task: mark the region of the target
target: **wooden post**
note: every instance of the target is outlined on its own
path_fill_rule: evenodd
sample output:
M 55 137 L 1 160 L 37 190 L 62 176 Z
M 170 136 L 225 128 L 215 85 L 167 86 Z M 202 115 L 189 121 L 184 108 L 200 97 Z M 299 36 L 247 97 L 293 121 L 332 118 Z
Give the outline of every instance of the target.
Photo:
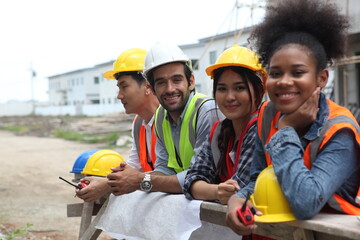
M 101 233 L 103 231 L 95 228 L 100 219 L 105 211 L 106 208 L 109 200 L 108 198 L 103 204 L 101 208 L 96 216 L 89 226 L 88 224 L 87 230 L 83 233 L 83 234 L 79 240 L 96 240 Z
M 79 238 L 77 239 L 81 239 L 81 238 L 83 234 L 91 223 L 93 210 L 94 206 L 94 202 L 84 202 L 83 205 L 81 221 L 80 225 Z

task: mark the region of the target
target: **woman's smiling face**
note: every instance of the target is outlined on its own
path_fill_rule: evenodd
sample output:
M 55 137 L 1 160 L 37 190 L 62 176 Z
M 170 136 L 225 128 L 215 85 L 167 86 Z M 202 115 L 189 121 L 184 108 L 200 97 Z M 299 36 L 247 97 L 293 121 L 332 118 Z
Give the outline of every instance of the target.
M 327 80 L 323 78 L 321 74 L 317 72 L 317 64 L 309 49 L 297 44 L 289 44 L 282 47 L 274 53 L 270 60 L 269 67 L 269 77 L 266 84 L 267 91 L 271 100 L 279 111 L 283 113 L 291 113 L 298 109 L 312 94 L 315 91 L 316 87 L 325 87 Z
M 249 118 L 247 117 L 256 109 L 255 99 L 253 98 L 253 102 L 251 103 L 250 97 L 245 80 L 237 73 L 231 70 L 225 70 L 221 75 L 218 82 L 216 87 L 215 98 L 218 105 L 222 113 L 229 119 L 233 121 L 242 120 Z M 254 92 L 253 88 L 251 84 L 249 84 L 250 91 L 253 97 L 254 96 Z

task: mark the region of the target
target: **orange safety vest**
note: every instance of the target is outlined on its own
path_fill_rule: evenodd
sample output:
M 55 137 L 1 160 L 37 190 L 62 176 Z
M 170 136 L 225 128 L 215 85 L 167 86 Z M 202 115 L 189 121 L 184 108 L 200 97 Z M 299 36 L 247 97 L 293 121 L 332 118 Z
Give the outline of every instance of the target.
M 136 146 L 140 162 L 144 172 L 146 172 L 154 170 L 155 163 L 156 159 L 155 149 L 156 143 L 156 136 L 154 127 L 154 123 L 152 127 L 151 138 L 151 150 L 150 148 L 151 161 L 149 161 L 148 151 L 147 147 L 146 132 L 146 127 L 142 124 L 143 120 L 142 118 L 137 115 L 136 114 L 134 121 L 133 127 L 134 139 Z
M 226 159 L 227 175 L 225 176 L 220 176 L 221 183 L 222 182 L 224 182 L 231 178 L 235 173 L 238 165 L 241 153 L 242 144 L 244 136 L 245 136 L 248 131 L 248 129 L 252 126 L 254 122 L 258 120 L 258 111 L 255 111 L 250 117 L 250 118 L 246 126 L 240 135 L 238 143 L 236 150 L 235 159 L 235 163 L 233 163 L 229 155 L 232 149 L 234 142 L 233 144 L 234 138 L 230 139 L 227 146 Z M 220 135 L 221 129 L 221 125 L 223 125 L 218 123 L 221 121 L 216 121 L 213 125 L 209 135 L 210 140 L 212 153 L 215 166 L 216 168 L 218 165 L 218 163 L 220 159 L 221 154 L 218 145 L 218 136 Z
M 329 117 L 321 129 L 318 137 L 307 145 L 304 151 L 304 165 L 309 169 L 311 168 L 311 164 L 315 161 L 317 153 L 321 150 L 337 131 L 346 128 L 352 130 L 356 139 L 360 147 L 360 128 L 356 120 L 349 110 L 336 104 L 327 98 L 327 101 L 330 111 Z M 258 135 L 264 146 L 270 141 L 270 138 L 279 130 L 275 127 L 281 114 L 275 108 L 272 102 L 268 101 L 261 106 L 258 121 Z M 338 211 L 351 215 L 360 215 L 360 205 L 350 203 L 338 195 L 335 193 L 329 200 L 327 204 Z M 267 165 L 272 165 L 269 154 L 265 153 Z M 360 186 L 356 197 L 360 197 Z

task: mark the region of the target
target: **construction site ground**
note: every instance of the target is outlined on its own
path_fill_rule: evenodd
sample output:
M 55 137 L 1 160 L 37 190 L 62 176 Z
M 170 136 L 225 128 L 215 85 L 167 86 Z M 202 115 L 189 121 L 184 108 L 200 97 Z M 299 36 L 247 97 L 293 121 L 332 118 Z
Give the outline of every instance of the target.
M 62 118 L 28 117 L 0 118 L 0 125 L 18 124 L 32 121 L 40 126 L 37 131 L 33 130 L 25 134 L 18 134 L 8 131 L 0 130 L 0 145 L 2 150 L 0 156 L 0 239 L 7 239 L 12 233 L 15 237 L 10 239 L 38 239 L 71 240 L 77 239 L 81 218 L 68 218 L 66 211 L 67 204 L 83 202 L 82 200 L 74 197 L 74 188 L 59 179 L 59 176 L 69 180 L 73 179 L 75 175 L 71 172 L 75 159 L 83 152 L 90 149 L 104 149 L 103 144 L 85 144 L 52 137 L 52 132 L 62 124 L 73 129 L 77 128 L 91 133 L 112 131 L 127 132 L 131 129 L 131 118 L 120 116 L 112 116 L 108 118 L 79 118 L 66 121 Z M 122 147 L 114 145 L 112 149 L 118 152 L 126 158 L 130 151 L 130 145 L 125 143 Z M 109 239 L 103 232 L 99 239 Z M 49 122 L 53 122 L 52 126 Z

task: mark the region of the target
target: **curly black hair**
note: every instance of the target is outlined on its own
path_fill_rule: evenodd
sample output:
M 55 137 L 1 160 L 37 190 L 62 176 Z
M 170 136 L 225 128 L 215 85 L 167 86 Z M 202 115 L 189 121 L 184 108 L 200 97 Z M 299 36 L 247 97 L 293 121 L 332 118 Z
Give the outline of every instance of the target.
M 307 47 L 314 58 L 317 62 L 317 71 L 321 70 L 332 64 L 334 59 L 338 59 L 345 55 L 347 38 L 347 31 L 349 27 L 349 23 L 348 18 L 340 13 L 336 5 L 322 0 L 283 0 L 277 5 L 272 5 L 268 6 L 263 22 L 256 26 L 252 32 L 249 41 L 257 50 L 264 66 L 268 67 L 271 58 L 275 51 L 287 44 L 298 44 Z

